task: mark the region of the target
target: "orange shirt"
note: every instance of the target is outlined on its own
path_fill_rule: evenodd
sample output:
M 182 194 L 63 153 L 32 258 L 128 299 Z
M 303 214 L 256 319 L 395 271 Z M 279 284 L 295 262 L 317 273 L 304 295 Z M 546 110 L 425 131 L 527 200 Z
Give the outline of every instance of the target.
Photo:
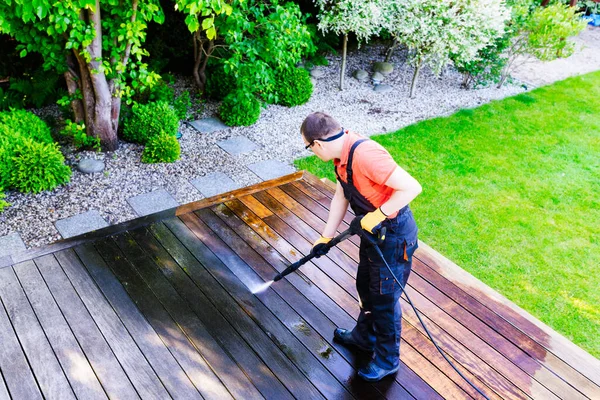
M 352 165 L 354 187 L 375 207 L 379 207 L 387 201 L 394 194 L 394 189 L 385 185 L 387 181 L 396 168 L 397 164 L 386 149 L 376 142 L 372 140 L 367 140 L 359 145 L 355 150 Z M 337 168 L 341 179 L 346 183 L 347 181 L 347 175 L 346 171 L 350 149 L 355 141 L 365 138 L 353 132 L 346 132 L 344 139 L 345 141 L 343 146 L 341 159 L 335 159 L 334 164 Z M 390 217 L 395 217 L 397 212 L 389 216 Z

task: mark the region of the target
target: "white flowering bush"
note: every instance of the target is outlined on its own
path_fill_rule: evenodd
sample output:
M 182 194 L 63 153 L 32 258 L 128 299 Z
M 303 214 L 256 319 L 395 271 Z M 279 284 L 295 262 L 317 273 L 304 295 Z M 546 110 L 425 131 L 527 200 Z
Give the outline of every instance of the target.
M 465 62 L 474 60 L 480 50 L 497 38 L 503 35 L 506 22 L 510 18 L 510 13 L 503 0 L 456 0 L 451 2 L 436 0 L 388 0 L 383 5 L 383 11 L 387 16 L 381 19 L 384 27 L 391 33 L 394 39 L 407 46 L 410 51 L 409 61 L 415 68 L 409 96 L 414 97 L 420 70 L 426 64 L 437 74 L 453 59 Z
M 346 63 L 346 51 L 347 37 L 350 32 L 354 33 L 360 42 L 367 42 L 369 38 L 379 33 L 384 23 L 383 19 L 387 16 L 383 13 L 384 4 L 390 0 L 315 0 L 315 3 L 320 10 L 318 16 L 319 22 L 318 27 L 323 33 L 330 32 L 343 36 L 343 48 L 342 63 L 340 73 L 340 89 L 343 89 L 344 76 Z

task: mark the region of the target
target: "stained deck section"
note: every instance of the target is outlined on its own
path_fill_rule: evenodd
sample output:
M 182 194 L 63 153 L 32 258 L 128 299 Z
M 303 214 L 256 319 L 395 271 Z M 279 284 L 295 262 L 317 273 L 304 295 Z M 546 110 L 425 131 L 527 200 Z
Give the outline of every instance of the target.
M 481 397 L 453 371 L 429 340 L 403 295 L 403 325 L 399 374 L 371 384 L 356 378 L 356 369 L 368 361 L 367 356 L 340 346 L 332 340 L 335 327 L 353 327 L 359 311 L 354 278 L 358 259 L 358 241 L 356 236 L 255 296 L 252 291 L 307 253 L 324 226 L 335 186 L 306 173 L 299 173 L 190 204 L 4 259 L 0 272 L 0 399 L 137 399 L 323 399 L 468 399 Z M 600 399 L 600 362 L 465 272 L 422 242 L 415 256 L 407 291 L 435 338 L 461 371 L 491 399 Z M 340 229 L 345 229 L 353 216 L 349 211 Z

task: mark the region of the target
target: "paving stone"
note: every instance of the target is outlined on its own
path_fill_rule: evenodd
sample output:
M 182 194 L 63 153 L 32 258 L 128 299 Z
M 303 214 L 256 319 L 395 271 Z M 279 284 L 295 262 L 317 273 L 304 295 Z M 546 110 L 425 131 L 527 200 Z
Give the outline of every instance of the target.
M 226 140 L 220 141 L 216 144 L 228 153 L 232 155 L 237 155 L 250 152 L 258 148 L 258 145 L 253 142 L 247 138 L 243 136 L 235 136 L 237 137 L 232 137 Z
M 105 165 L 101 160 L 91 159 L 82 159 L 78 164 L 78 168 L 81 172 L 90 174 L 91 173 L 96 173 L 104 171 Z
M 155 191 L 150 192 L 131 197 L 127 201 L 139 216 L 144 216 L 179 206 L 179 203 L 164 189 L 160 189 Z
M 385 84 L 377 84 L 379 85 L 375 85 L 374 90 L 376 92 L 387 92 L 392 90 L 393 88 L 392 86 Z
M 190 181 L 191 184 L 206 197 L 210 197 L 233 190 L 240 188 L 240 185 L 235 182 L 227 175 L 221 172 L 215 172 Z
M 0 237 L 0 258 L 18 253 L 22 251 L 26 250 L 26 246 L 20 236 L 16 231 L 7 235 Z
M 109 224 L 105 221 L 97 210 L 91 210 L 84 213 L 75 215 L 74 216 L 59 220 L 55 222 L 55 226 L 63 238 L 73 237 L 109 226 Z
M 224 130 L 230 128 L 229 126 L 225 125 L 222 121 L 217 118 L 213 117 L 208 117 L 210 118 L 205 118 L 198 120 L 190 122 L 188 123 L 197 130 L 202 133 L 212 133 L 216 131 Z
M 290 174 L 296 171 L 294 167 L 276 160 L 267 160 L 248 165 L 248 168 L 263 180 L 268 180 L 277 178 L 286 175 Z

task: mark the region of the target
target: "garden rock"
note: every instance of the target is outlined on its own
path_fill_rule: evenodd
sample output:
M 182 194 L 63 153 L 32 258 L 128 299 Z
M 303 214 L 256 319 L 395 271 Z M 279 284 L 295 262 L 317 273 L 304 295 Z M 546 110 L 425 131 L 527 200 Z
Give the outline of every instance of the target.
M 385 79 L 385 76 L 382 74 L 378 72 L 375 72 L 372 77 L 373 82 L 376 84 L 377 84 Z
M 387 92 L 392 90 L 393 89 L 392 86 L 385 84 L 377 84 L 379 85 L 375 85 L 374 90 L 376 92 Z
M 368 80 L 369 75 L 367 71 L 363 70 L 356 70 L 354 73 L 354 78 L 361 82 L 364 82 Z
M 325 72 L 320 68 L 314 67 L 316 68 L 312 69 L 310 73 L 313 78 L 320 78 L 324 76 Z
M 375 62 L 373 66 L 373 71 L 378 72 L 386 76 L 392 73 L 394 68 L 392 63 L 385 62 Z
M 105 166 L 105 165 L 102 161 L 94 159 L 82 159 L 78 164 L 78 169 L 83 173 L 89 174 L 94 173 L 102 172 L 104 170 Z

